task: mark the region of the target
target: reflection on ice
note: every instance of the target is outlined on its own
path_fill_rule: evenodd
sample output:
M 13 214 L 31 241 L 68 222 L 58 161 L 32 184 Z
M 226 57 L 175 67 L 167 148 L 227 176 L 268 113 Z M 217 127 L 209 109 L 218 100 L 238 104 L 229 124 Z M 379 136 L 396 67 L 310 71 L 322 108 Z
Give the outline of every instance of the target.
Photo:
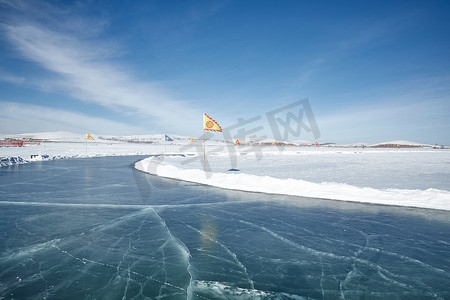
M 211 233 L 211 228 L 214 228 L 216 226 L 208 226 L 205 228 L 202 224 L 202 229 L 201 231 L 187 224 L 186 226 L 201 235 L 202 244 L 201 242 L 202 248 L 196 249 L 205 252 L 209 252 L 211 247 L 211 243 L 215 243 L 224 250 L 226 254 L 230 256 L 232 261 L 231 263 L 236 265 L 243 270 L 242 272 L 249 284 L 252 290 L 255 288 L 253 280 L 250 277 L 245 266 L 240 262 L 236 254 L 230 250 L 227 246 L 222 243 L 215 238 L 216 233 L 213 230 Z M 222 261 L 223 262 L 230 263 L 230 260 L 228 258 L 218 257 L 213 256 L 215 255 L 208 254 L 209 256 Z

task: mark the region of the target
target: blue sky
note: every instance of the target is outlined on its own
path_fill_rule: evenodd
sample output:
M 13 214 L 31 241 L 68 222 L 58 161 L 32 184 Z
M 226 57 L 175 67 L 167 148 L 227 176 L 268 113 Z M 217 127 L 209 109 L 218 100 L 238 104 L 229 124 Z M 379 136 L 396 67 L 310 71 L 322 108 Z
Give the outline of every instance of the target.
M 399 139 L 426 143 L 450 145 L 450 1 L 263 1 L 84 1 L 16 1 L 0 0 L 0 133 L 17 133 L 51 131 L 86 132 L 121 135 L 162 133 L 198 136 L 202 135 L 202 113 L 206 112 L 225 127 L 235 124 L 239 118 L 252 118 L 302 99 L 308 98 L 320 132 L 319 141 L 343 143 L 372 143 Z M 298 139 L 315 140 L 311 133 L 304 131 Z M 268 124 L 257 135 L 272 135 Z

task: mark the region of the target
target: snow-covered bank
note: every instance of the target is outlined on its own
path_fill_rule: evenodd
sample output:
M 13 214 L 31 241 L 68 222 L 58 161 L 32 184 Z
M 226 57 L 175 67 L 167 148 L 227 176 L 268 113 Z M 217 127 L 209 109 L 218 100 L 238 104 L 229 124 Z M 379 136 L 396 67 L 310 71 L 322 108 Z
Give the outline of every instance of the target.
M 62 159 L 85 158 L 101 157 L 112 156 L 122 156 L 124 155 L 102 154 L 80 155 L 52 155 L 52 156 L 45 154 L 40 154 L 36 155 L 25 156 L 28 158 L 24 158 L 20 156 L 0 157 L 0 168 L 3 167 L 11 166 L 20 164 L 24 164 L 32 162 L 45 161 Z M 134 155 L 132 154 L 126 154 L 125 156 Z
M 28 162 L 21 157 L 19 156 L 13 156 L 11 157 L 0 157 L 0 167 L 8 166 L 18 164 L 22 164 Z
M 424 190 L 414 189 L 405 189 L 395 188 L 379 189 L 368 187 L 359 187 L 343 183 L 331 182 L 326 182 L 318 183 L 297 179 L 290 178 L 282 179 L 270 176 L 263 176 L 237 172 L 205 172 L 200 169 L 181 168 L 174 165 L 166 163 L 155 157 L 151 157 L 135 163 L 135 168 L 148 173 L 169 178 L 193 182 L 214 186 L 222 188 L 254 192 L 258 192 L 329 199 L 369 203 L 387 205 L 392 205 L 444 210 L 450 210 L 450 192 L 445 190 L 430 188 Z
M 172 136 L 175 142 L 165 142 L 163 134 L 132 136 L 100 136 L 92 134 L 95 140 L 86 140 L 85 134 L 78 134 L 67 132 L 45 132 L 43 133 L 33 133 L 9 135 L 4 134 L 0 134 L 0 140 L 5 138 L 23 140 L 23 139 L 37 141 L 35 144 L 31 144 L 21 147 L 0 147 L 0 167 L 26 163 L 34 161 L 40 161 L 70 158 L 83 158 L 113 156 L 150 155 L 169 153 L 179 153 L 182 146 L 190 143 L 190 137 Z
M 27 163 L 35 161 L 42 161 L 59 159 L 100 157 L 111 156 L 151 155 L 164 153 L 164 151 L 170 153 L 178 151 L 179 145 L 167 145 L 165 149 L 164 145 L 133 144 L 122 142 L 90 142 L 86 144 L 85 142 L 45 142 L 38 145 L 32 145 L 20 147 L 0 147 L 0 167 Z

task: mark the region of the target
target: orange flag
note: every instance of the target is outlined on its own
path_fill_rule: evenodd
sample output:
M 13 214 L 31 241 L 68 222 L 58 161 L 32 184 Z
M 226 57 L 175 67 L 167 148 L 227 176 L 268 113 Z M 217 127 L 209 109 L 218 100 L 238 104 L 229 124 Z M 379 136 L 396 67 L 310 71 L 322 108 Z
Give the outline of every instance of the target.
M 86 139 L 89 139 L 94 140 L 94 138 L 88 133 L 86 133 Z
M 204 113 L 203 116 L 204 130 L 220 132 L 222 132 L 222 129 L 216 121 Z
M 237 139 L 235 143 L 238 145 L 242 145 L 241 144 L 238 139 Z

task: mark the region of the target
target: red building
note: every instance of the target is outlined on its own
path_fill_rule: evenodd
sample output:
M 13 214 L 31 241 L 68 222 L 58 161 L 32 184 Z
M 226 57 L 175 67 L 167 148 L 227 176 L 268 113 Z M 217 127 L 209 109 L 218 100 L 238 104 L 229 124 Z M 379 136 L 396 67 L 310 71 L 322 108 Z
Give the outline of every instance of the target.
M 23 141 L 14 140 L 10 140 L 8 141 L 0 141 L 0 146 L 13 147 L 21 147 L 25 144 L 24 143 Z

